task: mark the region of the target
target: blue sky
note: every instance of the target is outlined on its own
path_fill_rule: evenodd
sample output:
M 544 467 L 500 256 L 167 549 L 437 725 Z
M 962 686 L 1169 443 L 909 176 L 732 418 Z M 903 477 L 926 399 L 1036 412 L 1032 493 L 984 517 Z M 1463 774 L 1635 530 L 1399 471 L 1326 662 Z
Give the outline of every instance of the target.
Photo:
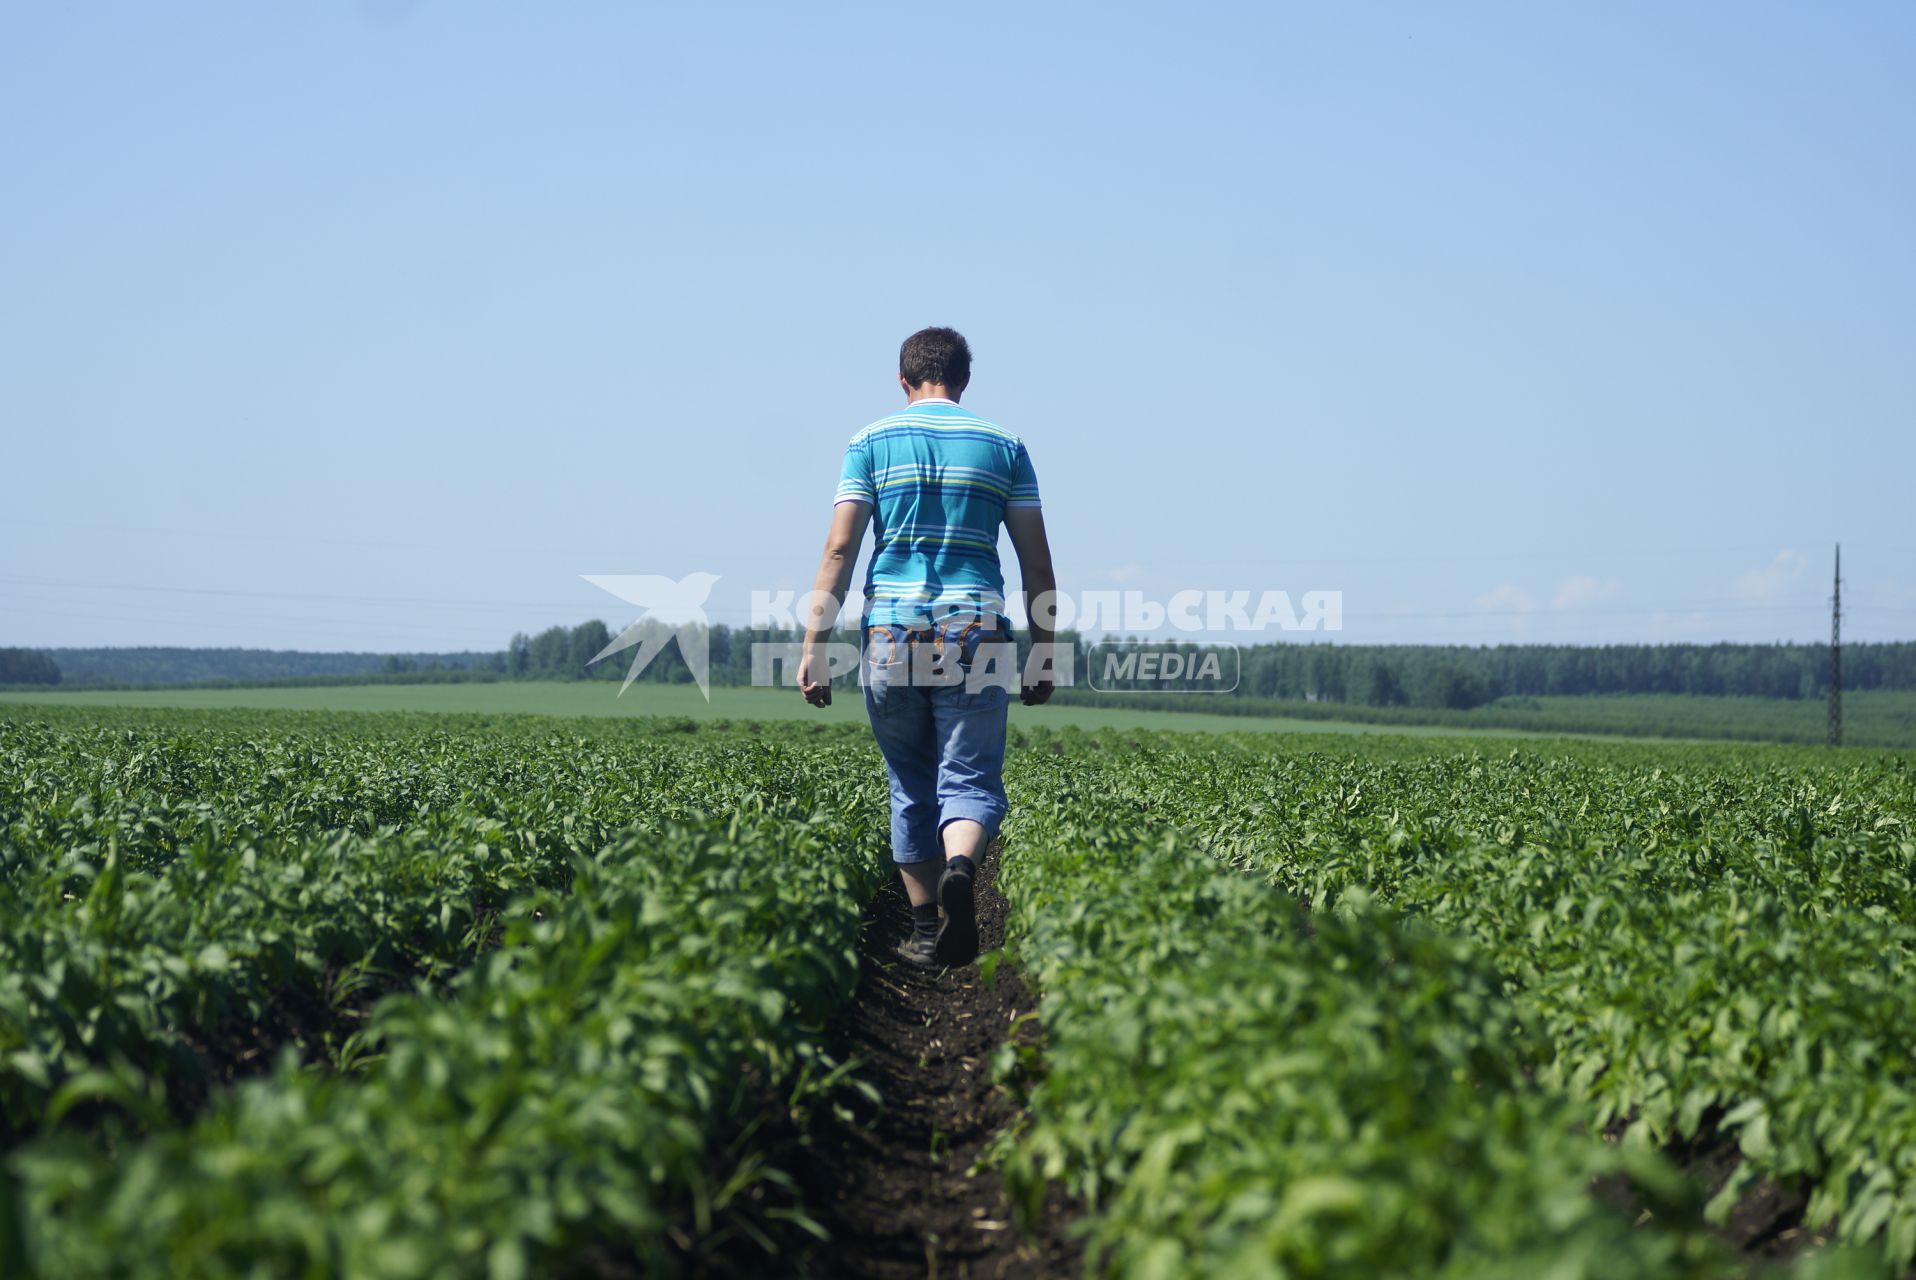
M 1811 640 L 1826 635 L 1830 544 L 1844 542 L 1853 638 L 1916 638 L 1916 93 L 1916 7 L 1905 4 L 707 6 L 306 3 L 8 5 L 0 18 L 0 407 L 7 502 L 0 509 L 0 645 L 167 643 L 387 649 L 497 648 L 512 631 L 625 611 L 578 574 L 718 572 L 715 616 L 742 622 L 749 592 L 810 581 L 845 438 L 900 400 L 890 378 L 898 340 L 925 323 L 964 329 L 978 356 L 969 405 L 1024 435 L 1037 462 L 1065 589 L 1341 589 L 1347 641 Z

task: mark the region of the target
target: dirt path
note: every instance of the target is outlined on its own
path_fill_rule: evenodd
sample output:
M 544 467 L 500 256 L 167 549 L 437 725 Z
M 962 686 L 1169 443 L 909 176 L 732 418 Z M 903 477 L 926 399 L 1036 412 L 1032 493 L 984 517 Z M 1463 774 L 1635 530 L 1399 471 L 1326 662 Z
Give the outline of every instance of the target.
M 1765 1263 L 1789 1262 L 1804 1252 L 1828 1244 L 1828 1233 L 1809 1230 L 1804 1224 L 1810 1195 L 1804 1178 L 1781 1183 L 1759 1176 L 1735 1203 L 1724 1223 L 1712 1225 L 1709 1232 L 1742 1257 Z M 1723 1113 L 1720 1107 L 1707 1110 L 1697 1133 L 1688 1139 L 1672 1139 L 1661 1148 L 1665 1158 L 1695 1184 L 1706 1198 L 1714 1198 L 1740 1170 L 1744 1160 L 1737 1134 L 1725 1132 L 1718 1126 Z M 1609 1175 L 1599 1179 L 1594 1189 L 1600 1198 L 1636 1216 L 1645 1212 L 1645 1201 L 1625 1176 Z M 1635 1118 L 1634 1110 L 1626 1120 L 1614 1122 L 1604 1131 L 1605 1141 L 1618 1142 Z
M 863 1059 L 862 1077 L 877 1087 L 883 1106 L 860 1105 L 850 1122 L 825 1116 L 799 1173 L 808 1205 L 823 1218 L 833 1240 L 812 1259 L 813 1274 L 876 1280 L 1078 1277 L 1082 1258 L 1063 1230 L 1071 1209 L 1062 1201 L 1049 1205 L 1035 1237 L 1018 1232 L 996 1171 L 969 1172 L 991 1139 L 1015 1116 L 1016 1101 L 992 1082 L 992 1057 L 1018 1017 L 1037 1005 L 1012 964 L 1000 964 L 988 985 L 977 966 L 926 973 L 898 961 L 892 949 L 911 929 L 904 893 L 894 884 L 870 909 L 860 942 L 861 980 L 855 997 L 831 1028 L 836 1054 Z M 1007 905 L 995 889 L 996 849 L 988 854 L 979 876 L 978 915 L 983 950 L 1001 946 Z

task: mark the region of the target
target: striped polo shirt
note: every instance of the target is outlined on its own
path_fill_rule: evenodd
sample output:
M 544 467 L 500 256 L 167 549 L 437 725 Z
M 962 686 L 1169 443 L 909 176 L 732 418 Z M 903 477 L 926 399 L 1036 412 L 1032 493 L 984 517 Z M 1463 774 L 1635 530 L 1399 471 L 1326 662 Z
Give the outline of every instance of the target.
M 999 532 L 1007 507 L 1040 507 L 1037 479 L 1025 446 L 1017 436 L 945 399 L 926 399 L 870 425 L 851 438 L 845 456 L 835 502 L 859 501 L 872 505 L 875 546 L 865 584 L 867 624 L 923 625 L 959 614 L 1005 614 L 1004 581 L 997 550 Z

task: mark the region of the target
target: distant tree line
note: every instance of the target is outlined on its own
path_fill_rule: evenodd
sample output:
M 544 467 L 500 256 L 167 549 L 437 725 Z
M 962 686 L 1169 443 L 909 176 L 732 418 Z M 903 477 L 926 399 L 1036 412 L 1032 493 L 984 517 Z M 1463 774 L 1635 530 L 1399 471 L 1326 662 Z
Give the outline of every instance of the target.
M 61 683 L 63 674 L 58 664 L 45 653 L 17 648 L 0 648 L 0 685 L 56 685 Z
M 1238 697 L 1372 706 L 1467 709 L 1504 698 L 1646 693 L 1798 699 L 1823 697 L 1827 690 L 1829 649 L 1819 644 L 1752 644 L 1419 646 L 1269 643 L 1239 647 Z M 632 649 L 589 665 L 614 634 L 600 621 L 572 628 L 553 627 L 535 636 L 515 635 L 507 652 L 506 673 L 515 677 L 624 679 Z M 1916 641 L 1845 645 L 1844 688 L 1916 690 Z M 709 629 L 711 679 L 714 684 L 751 684 L 754 642 L 796 643 L 797 632 L 738 628 L 717 624 Z M 692 677 L 674 643 L 651 659 L 639 680 L 682 684 Z M 1078 671 L 1087 671 L 1089 644 L 1068 632 L 1063 638 L 1079 647 Z M 1132 681 L 1131 688 L 1169 687 L 1163 682 Z
M 574 627 L 554 626 L 535 635 L 515 634 L 509 642 L 504 661 L 506 675 L 519 678 L 624 680 L 637 646 L 628 647 L 594 663 L 594 659 L 617 635 L 603 621 L 593 620 Z M 760 641 L 794 645 L 803 638 L 799 632 L 780 629 L 741 629 L 717 623 L 706 629 L 711 683 L 725 685 L 750 685 L 753 681 L 753 646 Z M 693 677 L 674 638 L 650 659 L 637 680 L 658 683 L 692 683 Z M 669 627 L 654 624 L 641 630 L 641 644 L 647 636 L 662 642 L 672 633 Z M 844 639 L 855 644 L 857 635 L 847 632 Z
M 1612 645 L 1384 646 L 1313 644 L 1269 644 L 1243 649 L 1241 693 L 1253 697 L 1390 706 L 1467 708 L 1509 697 L 1644 693 L 1796 699 L 1822 697 L 1828 690 L 1829 650 L 1821 644 L 1719 644 Z M 1916 642 L 1851 644 L 1844 647 L 1843 683 L 1846 690 L 1916 689 Z
M 1647 693 L 1792 699 L 1821 698 L 1827 691 L 1828 649 L 1820 644 L 1389 646 L 1318 643 L 1271 643 L 1239 647 L 1236 696 L 1258 700 L 1463 710 L 1509 698 Z M 602 620 L 514 635 L 503 651 L 393 654 L 166 648 L 0 650 L 0 683 L 91 685 L 278 682 L 315 678 L 624 680 L 634 648 L 592 662 L 616 635 Z M 1916 642 L 1848 644 L 1844 652 L 1844 687 L 1850 690 L 1916 690 Z M 707 633 L 712 684 L 752 684 L 756 642 L 795 646 L 801 636 L 790 630 L 734 628 L 717 623 Z M 677 642 L 665 644 L 638 677 L 646 682 L 689 683 L 693 679 Z M 1069 633 L 1063 638 L 1079 646 L 1080 683 L 1087 669 L 1088 643 Z M 1178 686 L 1135 679 L 1123 687 L 1139 690 Z M 670 629 L 650 627 L 654 639 L 663 639 Z
M 43 652 L 56 664 L 70 686 L 185 684 L 209 682 L 265 682 L 321 676 L 334 677 L 387 673 L 463 670 L 503 670 L 504 654 L 499 651 L 397 654 L 308 652 L 234 648 L 137 647 L 59 648 Z

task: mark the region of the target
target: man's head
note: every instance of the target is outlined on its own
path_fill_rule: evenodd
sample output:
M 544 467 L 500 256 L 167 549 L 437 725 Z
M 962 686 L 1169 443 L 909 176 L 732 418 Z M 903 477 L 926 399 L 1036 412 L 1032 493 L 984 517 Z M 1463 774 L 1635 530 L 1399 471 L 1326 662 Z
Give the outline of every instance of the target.
M 970 376 L 971 354 L 965 338 L 955 330 L 947 327 L 930 327 L 914 333 L 902 343 L 899 359 L 900 384 L 910 393 L 930 387 L 941 387 L 955 401 L 967 386 Z

